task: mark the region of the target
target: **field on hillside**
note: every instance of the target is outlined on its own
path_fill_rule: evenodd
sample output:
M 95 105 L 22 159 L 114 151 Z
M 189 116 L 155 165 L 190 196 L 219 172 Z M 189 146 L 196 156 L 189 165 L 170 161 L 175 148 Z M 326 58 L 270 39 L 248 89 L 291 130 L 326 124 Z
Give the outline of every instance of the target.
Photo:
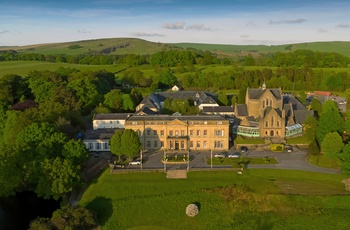
M 145 40 L 133 38 L 112 38 L 110 39 L 101 39 L 69 42 L 63 43 L 41 44 L 19 47 L 10 47 L 14 50 L 23 53 L 52 54 L 65 54 L 67 55 L 82 54 L 101 51 L 107 48 L 118 47 L 115 51 L 109 54 L 152 54 L 159 51 L 163 49 L 166 44 L 162 43 L 158 43 L 150 42 Z M 78 48 L 72 48 L 72 46 L 80 47 Z M 8 49 L 7 47 L 2 49 Z
M 232 171 L 220 172 L 216 171 L 208 172 L 188 172 L 188 179 L 166 179 L 164 172 L 144 173 L 134 173 L 110 175 L 108 169 L 88 187 L 79 203 L 95 212 L 102 229 L 204 229 L 316 229 L 348 229 L 350 225 L 350 194 L 344 190 L 344 185 L 340 182 L 344 177 L 340 175 L 334 175 L 297 171 L 265 169 L 261 170 L 250 169 L 239 175 Z M 186 206 L 192 202 L 198 205 L 200 210 L 198 215 L 194 217 L 188 217 L 185 213 Z
M 276 52 L 285 52 L 299 50 L 308 50 L 326 52 L 333 52 L 341 54 L 350 57 L 350 42 L 339 42 L 333 41 L 335 42 L 323 42 L 301 43 L 296 44 L 274 45 L 269 46 L 265 45 L 229 45 L 211 44 L 189 43 L 174 43 L 173 45 L 183 48 L 193 48 L 201 50 L 207 50 L 212 52 L 216 52 L 220 53 L 220 51 L 225 54 L 233 54 L 233 53 L 237 54 L 245 52 L 275 53 Z
M 40 71 L 47 70 L 54 71 L 61 67 L 68 68 L 75 68 L 83 71 L 92 70 L 90 71 L 104 70 L 115 73 L 120 71 L 126 68 L 126 65 L 83 65 L 79 64 L 61 63 L 40 62 L 38 61 L 5 61 L 0 63 L 0 77 L 9 74 L 16 74 L 22 76 L 24 76 L 30 72 L 35 70 Z
M 249 53 L 265 53 L 286 52 L 298 50 L 308 50 L 326 52 L 335 52 L 350 57 L 350 42 L 341 42 L 337 41 L 327 42 L 319 42 L 278 45 L 242 45 L 220 44 L 183 43 L 174 43 L 170 44 L 153 42 L 135 38 L 107 38 L 103 39 L 76 41 L 61 43 L 40 44 L 18 47 L 0 47 L 0 50 L 12 49 L 22 53 L 55 54 L 73 54 L 96 53 L 112 47 L 117 47 L 117 49 L 110 54 L 152 54 L 167 48 L 175 49 L 175 47 L 186 48 L 194 48 L 199 50 L 215 52 L 221 54 L 232 56 L 233 55 L 246 55 Z M 75 45 L 75 49 L 71 47 Z

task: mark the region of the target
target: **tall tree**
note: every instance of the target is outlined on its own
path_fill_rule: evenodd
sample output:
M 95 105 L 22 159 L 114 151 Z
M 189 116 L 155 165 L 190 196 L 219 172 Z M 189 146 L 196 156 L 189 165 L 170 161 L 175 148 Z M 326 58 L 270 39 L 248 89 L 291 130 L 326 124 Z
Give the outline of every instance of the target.
M 316 136 L 318 143 L 322 143 L 323 139 L 327 133 L 337 131 L 335 132 L 342 133 L 344 130 L 344 121 L 337 107 L 333 101 L 326 101 L 322 106 L 322 112 L 320 117 L 318 126 L 316 134 Z
M 331 159 L 338 157 L 339 153 L 340 153 L 344 146 L 342 138 L 337 132 L 331 132 L 326 134 L 321 144 L 321 149 L 325 156 Z
M 239 90 L 238 94 L 237 103 L 239 104 L 243 104 L 245 103 L 245 99 L 247 87 L 246 84 L 242 84 Z
M 340 166 L 343 174 L 348 175 L 350 175 L 350 143 L 349 143 L 345 145 L 342 152 L 339 154 L 340 162 Z
M 104 106 L 105 106 L 109 109 L 114 112 L 121 111 L 123 107 L 123 100 L 122 95 L 123 95 L 121 91 L 119 90 L 111 90 L 111 91 L 107 93 L 104 97 Z
M 121 149 L 125 155 L 129 157 L 130 158 L 138 154 L 140 154 L 139 153 L 141 149 L 141 143 L 138 135 L 136 131 L 129 129 L 125 129 L 121 138 Z
M 123 133 L 122 131 L 116 131 L 116 133 L 111 137 L 110 142 L 110 149 L 113 155 L 119 156 L 118 157 L 120 161 L 120 158 L 123 154 L 123 152 L 121 148 L 121 140 Z
M 176 77 L 170 69 L 166 69 L 162 71 L 161 72 L 159 76 L 159 81 L 165 85 L 169 86 L 170 87 L 171 87 L 177 83 L 177 79 Z

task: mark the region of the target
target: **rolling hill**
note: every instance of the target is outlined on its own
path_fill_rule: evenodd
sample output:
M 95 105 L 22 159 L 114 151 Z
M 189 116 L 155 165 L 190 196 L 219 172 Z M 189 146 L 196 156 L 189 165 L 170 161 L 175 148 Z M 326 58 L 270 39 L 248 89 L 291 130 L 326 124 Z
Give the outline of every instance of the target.
M 55 54 L 86 54 L 84 53 L 96 54 L 152 54 L 167 48 L 175 49 L 178 48 L 192 48 L 205 51 L 207 50 L 213 52 L 229 56 L 244 55 L 248 53 L 266 53 L 285 52 L 299 50 L 308 50 L 326 52 L 335 52 L 350 57 L 350 42 L 342 42 L 338 41 L 328 42 L 318 42 L 278 45 L 271 46 L 265 45 L 235 45 L 213 44 L 189 43 L 157 43 L 135 38 L 105 38 L 107 39 L 102 39 L 78 41 L 61 43 L 40 44 L 27 46 L 5 47 L 0 47 L 0 50 L 5 50 L 12 49 L 22 53 Z

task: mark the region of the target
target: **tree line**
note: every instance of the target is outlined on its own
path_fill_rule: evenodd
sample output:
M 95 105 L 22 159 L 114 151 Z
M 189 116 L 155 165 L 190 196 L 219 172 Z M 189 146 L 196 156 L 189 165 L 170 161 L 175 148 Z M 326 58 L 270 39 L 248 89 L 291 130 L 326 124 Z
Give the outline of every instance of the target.
M 243 66 L 257 66 L 280 67 L 319 68 L 347 68 L 350 63 L 350 58 L 340 54 L 332 52 L 325 52 L 306 50 L 298 50 L 290 52 L 280 52 L 268 54 L 255 54 L 254 57 L 250 54 L 243 56 L 236 55 L 234 56 L 226 56 L 207 51 L 202 51 L 191 48 L 183 49 L 178 48 L 160 51 L 154 54 L 141 55 L 131 54 L 120 55 L 102 54 L 89 54 L 91 53 L 73 55 L 59 54 L 47 54 L 25 53 L 21 53 L 14 50 L 6 50 L 0 51 L 0 61 L 12 61 L 16 60 L 56 62 L 79 64 L 99 65 L 126 64 L 130 66 L 136 66 L 145 64 L 149 64 L 153 66 L 170 67 L 174 67 L 181 64 L 185 65 L 192 64 L 207 65 L 216 64 L 229 65 L 233 64 Z
M 321 104 L 318 99 L 314 98 L 310 105 L 310 109 L 314 110 L 316 116 L 314 117 L 309 116 L 305 122 L 305 135 L 307 139 L 311 141 L 309 148 L 310 153 L 314 155 L 319 155 L 321 151 L 327 158 L 339 160 L 341 169 L 343 174 L 350 175 L 350 144 L 349 140 L 350 126 L 350 120 L 348 120 L 349 114 L 341 114 L 335 101 L 329 100 Z

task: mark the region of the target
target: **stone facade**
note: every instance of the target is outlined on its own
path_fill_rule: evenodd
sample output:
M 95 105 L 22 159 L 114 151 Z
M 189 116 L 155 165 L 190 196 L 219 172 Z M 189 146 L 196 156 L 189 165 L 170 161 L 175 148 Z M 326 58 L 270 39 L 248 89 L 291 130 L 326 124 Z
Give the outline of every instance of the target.
M 307 110 L 305 106 L 297 99 L 290 95 L 283 95 L 281 88 L 274 88 L 268 89 L 265 84 L 260 88 L 247 88 L 245 100 L 246 100 L 246 104 L 237 104 L 235 107 L 235 114 L 237 118 L 241 120 L 240 124 L 234 128 L 236 134 L 250 137 L 271 138 L 283 138 L 302 134 L 302 127 L 300 123 L 304 121 L 306 117 L 312 115 L 312 111 Z
M 159 149 L 170 150 L 225 150 L 229 149 L 229 121 L 218 115 L 204 115 L 200 116 L 194 115 L 150 115 L 140 116 L 136 115 L 128 118 L 125 123 L 125 129 L 132 129 L 138 132 L 144 150 L 157 150 Z

